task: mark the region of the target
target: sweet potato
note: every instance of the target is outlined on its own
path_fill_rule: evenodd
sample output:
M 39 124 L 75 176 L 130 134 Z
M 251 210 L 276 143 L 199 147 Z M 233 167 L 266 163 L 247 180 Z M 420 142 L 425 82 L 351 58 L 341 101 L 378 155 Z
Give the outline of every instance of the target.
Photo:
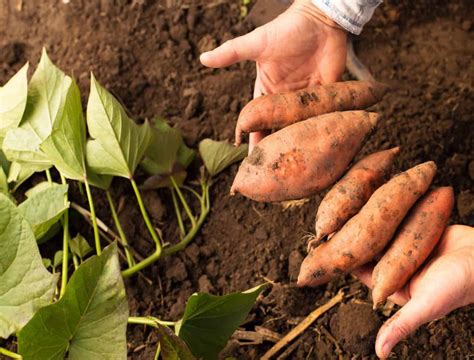
M 404 220 L 388 249 L 376 265 L 372 274 L 373 286 L 372 295 L 375 307 L 386 299 L 386 298 L 402 288 L 429 255 L 439 240 L 446 226 L 454 204 L 454 196 L 452 187 L 442 187 L 432 190 L 424 195 L 412 209 Z
M 348 81 L 316 86 L 295 91 L 261 96 L 248 103 L 242 110 L 238 119 L 235 131 L 236 145 L 240 144 L 243 131 L 247 133 L 264 130 L 278 130 L 296 122 L 320 115 L 337 111 L 364 109 L 380 101 L 388 89 L 386 85 L 377 82 L 355 81 Z
M 384 248 L 393 236 L 398 226 L 415 202 L 428 188 L 436 171 L 436 166 L 434 162 L 430 161 L 414 167 L 394 177 L 375 191 L 368 201 L 357 214 L 353 217 L 328 241 L 313 249 L 302 263 L 298 279 L 298 286 L 315 286 L 329 281 L 336 276 L 349 272 L 369 261 Z
M 245 196 L 257 201 L 279 201 L 299 199 L 309 196 L 327 187 L 339 178 L 362 146 L 365 138 L 375 127 L 378 117 L 377 113 L 370 113 L 363 111 L 349 111 L 347 112 L 336 112 L 309 119 L 289 126 L 268 136 L 258 143 L 249 156 L 242 162 L 231 189 L 231 194 L 238 192 Z
M 357 213 L 368 200 L 375 190 L 381 186 L 389 177 L 394 158 L 399 153 L 399 147 L 387 150 L 378 152 L 365 157 L 353 165 L 340 181 L 338 181 L 326 195 L 321 202 L 317 211 L 315 226 L 316 236 L 308 243 L 308 250 L 319 242 L 324 237 L 340 229 L 346 222 L 350 218 Z

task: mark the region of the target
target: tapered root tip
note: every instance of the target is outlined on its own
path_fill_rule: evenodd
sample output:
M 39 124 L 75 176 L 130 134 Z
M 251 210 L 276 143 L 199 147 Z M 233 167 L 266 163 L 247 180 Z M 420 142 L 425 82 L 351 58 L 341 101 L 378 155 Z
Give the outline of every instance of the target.
M 400 147 L 395 147 L 389 150 L 395 155 L 399 154 L 400 150 Z
M 380 292 L 379 288 L 374 284 L 372 291 L 373 309 L 375 310 L 381 306 L 386 299 L 386 296 Z
M 373 128 L 374 127 L 377 125 L 379 118 L 379 114 L 374 112 L 370 112 L 368 113 L 369 119 L 369 121 Z

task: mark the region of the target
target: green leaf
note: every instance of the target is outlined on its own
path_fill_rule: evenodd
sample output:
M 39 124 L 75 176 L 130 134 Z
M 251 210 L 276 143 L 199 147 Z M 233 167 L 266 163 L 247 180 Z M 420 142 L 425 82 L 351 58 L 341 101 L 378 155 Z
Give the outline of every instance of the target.
M 217 359 L 218 354 L 226 344 L 228 340 L 235 330 L 245 319 L 252 307 L 257 297 L 266 285 L 264 284 L 244 292 L 238 292 L 222 296 L 215 296 L 204 293 L 193 294 L 188 300 L 183 317 L 180 324 L 176 329 L 178 336 L 184 340 L 196 357 L 206 359 Z
M 8 129 L 16 127 L 20 124 L 26 106 L 28 89 L 27 76 L 28 64 L 26 64 L 2 87 L 0 87 L 0 138 L 4 138 Z
M 33 165 L 21 164 L 17 162 L 12 162 L 9 170 L 8 177 L 8 183 L 15 183 L 13 190 L 14 191 L 25 181 L 36 172 L 42 171 L 50 167 L 49 166 Z
M 55 182 L 50 183 L 49 181 L 43 181 L 25 191 L 25 195 L 28 199 L 29 198 L 39 193 L 48 188 L 52 187 L 52 185 L 61 185 Z
M 216 141 L 209 139 L 203 139 L 199 145 L 199 151 L 205 166 L 212 178 L 213 177 L 232 164 L 245 158 L 248 152 L 248 146 L 245 144 L 236 147 L 226 141 Z
M 101 256 L 93 256 L 80 265 L 73 274 L 67 286 L 64 296 L 57 302 L 38 311 L 33 318 L 20 332 L 18 336 L 18 352 L 22 355 L 24 360 L 62 359 L 66 358 L 74 360 L 92 359 L 96 360 L 105 359 L 126 359 L 127 355 L 126 330 L 128 315 L 128 307 L 125 290 L 118 261 L 116 244 L 112 244 L 103 250 Z
M 184 341 L 173 333 L 168 327 L 157 324 L 158 340 L 161 346 L 161 355 L 163 359 L 170 360 L 192 360 L 196 359 L 193 355 Z
M 196 151 L 195 150 L 188 147 L 183 142 L 178 150 L 177 159 L 178 162 L 185 168 L 187 168 L 191 163 L 195 157 L 196 153 Z
M 86 239 L 80 234 L 77 234 L 74 238 L 70 240 L 70 245 L 71 251 L 82 259 L 84 259 L 87 255 L 93 251 Z
M 0 193 L 7 194 L 5 195 L 9 194 L 9 189 L 7 177 L 2 167 L 0 167 Z
M 96 173 L 101 174 L 114 175 L 128 178 L 132 178 L 135 170 L 150 142 L 151 138 L 151 134 L 150 127 L 148 122 L 141 126 L 134 123 L 127 115 L 124 109 L 118 101 L 91 76 L 91 87 L 87 110 L 87 121 L 89 132 L 92 138 L 87 142 L 86 151 L 87 163 Z
M 50 259 L 48 258 L 44 258 L 43 257 L 42 262 L 45 268 L 50 268 L 52 265 L 52 263 Z
M 172 170 L 177 158 L 178 151 L 182 143 L 182 137 L 180 131 L 171 127 L 163 120 L 158 118 L 155 121 L 154 127 L 152 127 L 152 140 L 145 154 L 142 164 L 143 168 L 150 174 L 163 174 L 170 173 Z
M 23 217 L 28 221 L 32 228 L 36 239 L 40 240 L 56 222 L 58 222 L 63 214 L 69 208 L 69 203 L 65 203 L 65 196 L 68 190 L 68 185 L 59 185 L 53 184 L 52 186 L 46 188 L 30 197 L 18 206 L 18 210 L 22 213 Z
M 5 196 L 0 193 L 0 247 L 1 251 L 0 264 L 0 338 L 7 338 L 13 333 L 21 329 L 33 316 L 38 309 L 52 302 L 57 278 L 45 269 L 32 231 L 28 223 L 23 218 L 13 203 Z
M 63 260 L 63 251 L 61 250 L 59 250 L 55 252 L 53 260 L 53 268 L 55 269 L 62 264 Z
M 8 160 L 39 166 L 45 169 L 51 166 L 51 163 L 46 156 L 41 150 L 40 147 L 42 140 L 35 134 L 31 128 L 20 127 L 11 129 L 6 133 L 6 136 L 3 142 L 2 149 Z
M 85 122 L 83 116 L 79 88 L 73 79 L 68 90 L 63 103 L 64 108 L 60 115 L 53 124 L 53 128 L 51 134 L 41 143 L 41 148 L 48 158 L 61 174 L 67 178 L 75 180 L 84 181 L 86 174 L 85 154 L 86 134 Z
M 28 90 L 28 99 L 25 113 L 20 126 L 26 129 L 30 129 L 41 141 L 47 138 L 51 133 L 53 125 L 57 118 L 61 116 L 68 91 L 71 85 L 72 79 L 66 75 L 53 64 L 49 58 L 45 49 L 43 48 L 42 55 L 38 66 L 31 79 Z

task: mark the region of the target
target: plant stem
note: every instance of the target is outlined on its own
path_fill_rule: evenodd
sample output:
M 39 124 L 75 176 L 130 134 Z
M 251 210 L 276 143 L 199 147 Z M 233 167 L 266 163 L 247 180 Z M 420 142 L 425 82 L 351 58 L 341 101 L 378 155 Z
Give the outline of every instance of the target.
M 140 271 L 153 263 L 159 259 L 161 255 L 166 256 L 170 255 L 183 249 L 191 242 L 201 227 L 210 211 L 209 190 L 209 185 L 203 181 L 201 185 L 203 193 L 201 197 L 201 212 L 195 226 L 191 228 L 191 229 L 178 244 L 165 248 L 162 253 L 157 251 L 151 255 L 130 268 L 122 271 L 122 275 L 125 279 L 133 275 L 137 272 Z
M 154 360 L 158 360 L 159 358 L 160 352 L 161 354 L 161 344 L 162 343 L 158 342 L 157 347 L 154 358 Z
M 91 192 L 90 186 L 88 182 L 87 178 L 85 178 L 84 181 L 85 186 L 89 205 L 91 216 L 93 227 L 96 251 L 97 255 L 101 255 L 101 249 L 100 238 L 95 211 L 95 209 Z
M 195 218 L 186 201 L 182 193 L 173 176 L 170 176 L 171 181 L 175 190 L 178 195 L 185 210 L 191 222 L 193 229 L 196 225 L 196 221 Z
M 153 227 L 145 207 L 143 203 L 143 201 L 138 188 L 134 179 L 132 177 L 130 180 L 131 183 L 136 196 L 141 213 L 150 234 L 154 241 L 156 246 L 156 250 L 154 254 L 157 254 L 158 258 L 161 254 L 162 250 L 161 240 L 159 236 Z
M 178 202 L 176 197 L 175 190 L 172 188 L 171 187 L 172 198 L 178 223 L 181 233 L 181 238 L 185 235 L 185 231 L 184 224 L 182 219 Z
M 46 169 L 45 172 L 47 180 L 50 185 L 52 184 L 52 180 L 51 173 L 49 169 Z
M 75 270 L 79 267 L 79 262 L 77 257 L 72 251 L 71 253 L 72 257 Z
M 22 359 L 22 356 L 19 354 L 6 349 L 2 347 L 0 347 L 0 354 L 7 356 L 14 359 Z
M 119 235 L 126 254 L 127 262 L 129 267 L 133 266 L 135 263 L 133 256 L 129 250 L 129 247 L 127 239 L 120 222 L 117 213 L 112 197 L 109 190 L 106 190 L 106 194 L 114 223 Z
M 157 323 L 158 324 L 165 326 L 174 326 L 178 323 L 177 322 L 169 321 L 163 321 L 156 318 L 154 317 L 149 316 L 145 317 L 129 317 L 128 320 L 128 324 L 135 324 L 148 325 L 153 327 L 157 327 Z
M 68 281 L 68 270 L 69 248 L 69 242 L 70 238 L 69 229 L 69 212 L 70 211 L 66 210 L 63 216 L 63 257 L 62 262 L 61 283 L 61 287 L 59 297 L 60 299 L 64 295 Z M 61 173 L 61 180 L 62 184 L 67 184 L 66 180 Z M 68 195 L 66 192 L 65 197 L 65 202 L 68 203 Z

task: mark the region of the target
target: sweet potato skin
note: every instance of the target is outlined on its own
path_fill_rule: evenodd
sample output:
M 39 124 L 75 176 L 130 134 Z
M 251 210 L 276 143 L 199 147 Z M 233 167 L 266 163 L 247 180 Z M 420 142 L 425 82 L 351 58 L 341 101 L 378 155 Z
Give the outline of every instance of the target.
M 296 122 L 320 115 L 337 111 L 356 110 L 368 108 L 381 100 L 387 91 L 388 87 L 382 83 L 362 81 L 346 81 L 306 88 L 297 91 L 265 95 L 257 98 L 248 103 L 242 110 L 238 119 L 235 132 L 235 144 L 240 144 L 243 131 L 247 133 L 264 130 L 276 130 L 281 129 Z
M 452 187 L 442 187 L 430 191 L 423 196 L 411 210 L 401 225 L 388 249 L 376 265 L 372 274 L 373 286 L 372 295 L 375 307 L 386 299 L 386 298 L 402 288 L 425 260 L 439 241 L 450 217 L 454 203 L 454 196 Z
M 349 272 L 369 261 L 383 249 L 394 235 L 396 229 L 415 202 L 420 197 L 426 192 L 436 172 L 436 166 L 434 162 L 430 161 L 407 170 L 394 177 L 375 191 L 368 201 L 357 214 L 353 217 L 328 241 L 313 249 L 302 263 L 297 284 L 301 286 L 316 286 L 328 282 L 336 276 Z
M 361 147 L 365 139 L 375 127 L 378 117 L 377 113 L 370 113 L 363 111 L 350 111 L 327 114 L 306 120 L 289 126 L 264 138 L 242 163 L 232 185 L 231 194 L 238 192 L 245 196 L 254 200 L 267 202 L 300 199 L 311 195 L 327 187 L 339 178 L 344 172 L 347 166 Z
M 315 225 L 316 234 L 314 239 L 308 244 L 308 248 L 312 247 L 324 237 L 340 229 L 346 222 L 350 218 L 357 213 L 368 200 L 375 190 L 381 186 L 389 178 L 394 159 L 399 152 L 399 147 L 397 147 L 368 155 L 353 165 L 349 170 L 331 189 L 322 200 L 317 211 Z

